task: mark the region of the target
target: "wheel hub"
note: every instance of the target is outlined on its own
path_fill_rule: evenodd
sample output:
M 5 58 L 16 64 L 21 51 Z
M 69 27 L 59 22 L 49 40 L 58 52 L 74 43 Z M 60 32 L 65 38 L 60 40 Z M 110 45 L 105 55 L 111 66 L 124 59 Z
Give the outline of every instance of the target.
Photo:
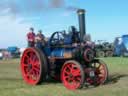
M 91 70 L 89 73 L 90 78 L 91 77 L 95 77 L 95 75 L 94 71 Z
M 32 68 L 32 64 L 28 64 L 28 69 L 31 70 Z
M 71 74 L 69 74 L 69 77 L 72 78 L 74 76 Z

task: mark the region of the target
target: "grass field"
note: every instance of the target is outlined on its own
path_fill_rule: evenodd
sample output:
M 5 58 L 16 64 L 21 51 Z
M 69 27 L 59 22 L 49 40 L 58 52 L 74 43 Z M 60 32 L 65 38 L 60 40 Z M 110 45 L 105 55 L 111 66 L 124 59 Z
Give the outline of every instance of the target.
M 31 86 L 24 83 L 21 76 L 20 69 L 20 61 L 19 59 L 9 60 L 0 60 L 0 96 L 128 96 L 128 58 L 116 57 L 112 57 L 114 58 L 102 58 L 102 60 L 104 60 L 108 66 L 110 76 L 109 77 L 109 81 L 104 85 L 96 87 L 91 87 L 87 88 L 85 87 L 82 89 L 74 91 L 68 90 L 62 85 L 62 83 L 49 82 L 45 82 L 40 85 L 36 86 Z

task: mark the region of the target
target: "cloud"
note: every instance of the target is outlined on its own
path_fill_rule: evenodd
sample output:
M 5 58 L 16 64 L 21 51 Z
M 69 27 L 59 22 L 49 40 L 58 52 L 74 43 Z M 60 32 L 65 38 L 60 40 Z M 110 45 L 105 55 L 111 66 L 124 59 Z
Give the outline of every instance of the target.
M 64 0 L 51 0 L 51 7 L 55 8 L 59 8 L 65 5 L 65 4 Z
M 26 43 L 26 35 L 28 31 L 28 28 L 32 26 L 33 25 L 27 22 L 20 24 L 22 23 L 18 23 L 21 22 L 24 18 L 13 19 L 9 16 L 0 16 L 0 27 L 1 25 L 0 30 L 0 48 L 3 47 L 1 48 L 13 45 L 22 46 L 24 46 Z
M 4 15 L 7 14 L 7 15 L 10 14 L 14 15 L 16 18 L 17 14 L 19 17 L 19 15 L 28 14 L 26 15 L 34 14 L 38 14 L 44 12 L 48 12 L 46 11 L 51 10 L 55 8 L 62 8 L 66 10 L 67 11 L 76 11 L 78 8 L 74 6 L 66 5 L 65 0 L 47 0 L 49 1 L 45 0 L 20 0 L 22 1 L 18 0 L 4 0 L 0 2 L 0 15 L 4 13 Z

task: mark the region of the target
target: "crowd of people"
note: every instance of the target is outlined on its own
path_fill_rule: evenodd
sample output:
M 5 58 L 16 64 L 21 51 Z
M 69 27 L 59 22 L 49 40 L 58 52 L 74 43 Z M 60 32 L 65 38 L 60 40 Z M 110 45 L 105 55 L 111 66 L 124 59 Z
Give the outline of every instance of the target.
M 35 28 L 30 28 L 30 30 L 27 35 L 28 47 L 36 47 L 43 48 L 41 47 L 45 46 L 46 40 L 45 42 L 45 37 L 42 33 L 42 30 L 39 30 L 37 34 L 35 34 L 34 29 Z

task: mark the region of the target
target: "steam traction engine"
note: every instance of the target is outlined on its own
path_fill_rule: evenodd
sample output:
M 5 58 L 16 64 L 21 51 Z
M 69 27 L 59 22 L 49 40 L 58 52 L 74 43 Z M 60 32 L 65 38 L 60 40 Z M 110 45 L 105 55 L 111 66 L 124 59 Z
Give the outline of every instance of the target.
M 72 40 L 72 35 L 66 34 L 62 32 L 57 32 L 53 33 L 51 37 L 48 41 L 46 45 L 43 49 L 37 48 L 38 47 L 31 48 L 27 48 L 24 52 L 21 59 L 21 63 L 22 75 L 25 82 L 31 85 L 35 85 L 39 84 L 43 81 L 46 80 L 47 77 L 52 77 L 55 79 L 60 79 L 63 83 L 65 87 L 72 90 L 80 88 L 86 83 L 90 85 L 98 85 L 102 84 L 106 81 L 108 76 L 108 72 L 106 64 L 102 61 L 98 59 L 95 59 L 93 50 L 92 50 L 91 46 L 88 46 L 84 40 L 85 30 L 85 11 L 82 9 L 80 9 L 76 12 L 78 13 L 79 23 L 79 29 L 80 29 L 77 35 L 77 38 L 79 38 L 78 42 L 75 42 L 75 44 Z

